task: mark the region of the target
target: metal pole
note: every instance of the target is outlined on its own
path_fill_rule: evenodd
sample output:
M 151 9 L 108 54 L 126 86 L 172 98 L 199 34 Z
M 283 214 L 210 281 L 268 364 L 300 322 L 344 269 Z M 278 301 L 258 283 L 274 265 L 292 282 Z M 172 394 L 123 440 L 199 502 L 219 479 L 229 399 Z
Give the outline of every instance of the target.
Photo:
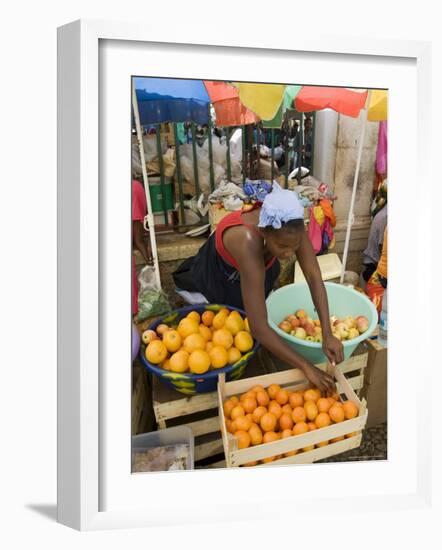
M 142 131 L 140 121 L 139 112 L 134 80 L 133 79 L 132 92 L 132 101 L 139 149 L 141 162 L 144 188 L 146 197 L 147 209 L 147 215 L 145 219 L 148 227 L 152 253 L 154 262 L 156 283 L 159 289 L 161 289 L 161 283 L 155 234 L 155 230 L 154 219 L 149 189 L 149 187 L 142 136 Z M 146 228 L 145 223 L 144 226 Z
M 274 140 L 275 132 L 273 127 L 271 130 L 271 179 L 273 183 L 274 177 Z
M 166 194 L 164 178 L 164 165 L 161 146 L 161 137 L 160 124 L 156 124 L 156 138 L 158 158 L 159 162 L 160 174 L 160 183 L 162 199 L 162 203 L 164 215 L 165 223 L 166 227 L 168 224 L 168 219 L 166 199 Z
M 214 171 L 213 164 L 213 159 L 212 136 L 212 125 L 210 107 L 210 103 L 208 106 L 208 145 L 209 159 L 210 179 L 210 183 L 211 191 L 213 191 L 215 187 Z
M 286 143 L 285 152 L 285 188 L 288 188 L 288 181 L 289 167 L 290 157 L 289 136 L 289 124 L 287 119 L 286 122 L 286 134 L 285 139 Z
M 198 171 L 197 153 L 196 146 L 196 133 L 195 124 L 193 121 L 191 124 L 192 143 L 193 159 L 194 178 L 195 182 L 196 197 L 200 197 L 200 191 Z
M 231 179 L 231 167 L 230 146 L 230 128 L 226 126 L 226 131 L 227 149 L 226 153 L 227 167 L 227 178 L 230 183 Z
M 356 193 L 360 168 L 366 126 L 368 113 L 368 107 L 370 103 L 370 91 L 368 91 L 365 113 L 362 121 L 358 152 L 355 172 L 354 176 L 350 207 L 348 215 L 346 233 L 343 256 L 340 280 L 341 285 L 343 283 L 345 270 L 348 256 L 349 243 L 351 231 L 351 227 L 353 223 L 353 216 Z
M 175 143 L 176 169 L 177 179 L 178 179 L 179 201 L 180 215 L 182 224 L 185 224 L 184 199 L 184 198 L 181 169 L 180 163 L 179 148 L 180 144 L 179 141 L 177 125 L 178 124 L 174 123 L 173 124 Z
M 242 166 L 243 184 L 244 184 L 246 180 L 247 170 L 247 158 L 246 137 L 246 127 L 244 124 L 242 127 Z
M 313 175 L 314 159 L 314 152 L 315 138 L 316 118 L 316 111 L 313 112 L 312 121 L 312 135 L 311 152 L 311 156 L 310 160 L 311 166 L 311 172 Z
M 300 183 L 302 175 L 302 158 L 303 154 L 302 152 L 304 144 L 304 113 L 300 112 L 300 120 L 299 137 L 300 135 L 299 142 L 299 166 L 297 175 L 298 185 L 300 185 Z

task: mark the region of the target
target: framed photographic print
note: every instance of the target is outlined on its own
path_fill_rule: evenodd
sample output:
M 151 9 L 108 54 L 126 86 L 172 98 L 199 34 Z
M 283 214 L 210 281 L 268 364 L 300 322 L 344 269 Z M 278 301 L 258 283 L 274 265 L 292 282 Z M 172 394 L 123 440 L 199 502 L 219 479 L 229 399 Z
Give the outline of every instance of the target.
M 431 488 L 425 410 L 420 404 L 430 368 L 421 364 L 418 378 L 414 372 L 427 340 L 404 346 L 403 335 L 413 335 L 409 319 L 430 308 L 428 285 L 407 291 L 399 278 L 407 269 L 407 250 L 417 250 L 416 277 L 428 282 L 428 251 L 419 238 L 429 222 L 412 204 L 416 173 L 426 173 L 428 161 L 421 139 L 429 123 L 421 108 L 429 103 L 426 81 L 430 75 L 427 43 L 334 38 L 277 37 L 264 49 L 253 37 L 199 44 L 177 33 L 173 42 L 164 42 L 159 33 L 136 25 L 79 20 L 59 29 L 58 84 L 58 274 L 59 287 L 58 392 L 58 521 L 81 530 L 246 519 L 273 519 L 314 501 L 320 510 L 334 499 L 368 511 L 427 506 Z M 401 212 L 414 208 L 420 230 L 400 223 Z

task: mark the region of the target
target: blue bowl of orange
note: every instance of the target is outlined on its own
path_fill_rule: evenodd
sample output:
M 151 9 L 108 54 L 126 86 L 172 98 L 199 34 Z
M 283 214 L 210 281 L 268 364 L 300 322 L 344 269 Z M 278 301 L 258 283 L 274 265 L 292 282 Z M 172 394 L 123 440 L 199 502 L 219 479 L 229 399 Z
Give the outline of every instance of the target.
M 152 323 L 143 334 L 139 357 L 145 368 L 174 390 L 187 395 L 216 391 L 219 373 L 225 373 L 227 380 L 238 380 L 243 374 L 248 362 L 260 346 L 251 336 L 244 310 L 220 304 L 202 304 L 183 307 Z

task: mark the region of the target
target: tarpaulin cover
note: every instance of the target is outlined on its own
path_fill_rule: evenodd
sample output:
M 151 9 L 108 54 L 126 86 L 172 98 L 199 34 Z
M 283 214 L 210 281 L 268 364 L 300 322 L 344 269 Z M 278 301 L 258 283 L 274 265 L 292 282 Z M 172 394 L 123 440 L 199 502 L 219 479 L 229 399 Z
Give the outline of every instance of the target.
M 303 86 L 294 100 L 294 104 L 297 111 L 302 112 L 309 112 L 329 108 L 334 110 L 339 113 L 356 118 L 365 104 L 367 96 L 367 91 L 362 92 L 350 90 L 345 88 L 310 86 Z
M 135 85 L 141 124 L 143 125 L 166 122 L 177 122 L 192 121 L 198 124 L 206 124 L 208 120 L 208 105 L 210 100 L 202 80 L 169 79 L 163 78 L 135 78 Z

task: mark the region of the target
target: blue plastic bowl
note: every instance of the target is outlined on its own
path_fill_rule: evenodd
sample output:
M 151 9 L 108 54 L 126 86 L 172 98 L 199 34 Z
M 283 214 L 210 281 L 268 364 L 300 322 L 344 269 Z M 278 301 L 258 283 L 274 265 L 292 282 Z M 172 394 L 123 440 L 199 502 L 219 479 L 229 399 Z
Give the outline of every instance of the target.
M 258 341 L 254 340 L 254 346 L 251 351 L 242 356 L 240 360 L 235 363 L 219 369 L 210 370 L 202 375 L 189 373 L 176 373 L 165 370 L 147 361 L 145 354 L 145 344 L 141 345 L 139 356 L 141 361 L 147 370 L 157 376 L 160 380 L 173 389 L 179 392 L 187 395 L 191 395 L 216 391 L 217 387 L 218 377 L 220 373 L 225 373 L 227 381 L 240 379 L 243 374 L 250 358 L 255 354 L 259 347 Z M 230 306 L 218 304 L 202 304 L 189 306 L 176 310 L 151 324 L 148 328 L 155 331 L 159 324 L 177 325 L 181 319 L 185 317 L 192 311 L 196 311 L 201 314 L 207 310 L 216 312 L 223 308 L 239 311 L 244 318 L 246 313 L 241 309 Z
M 322 350 L 322 344 L 303 340 L 286 333 L 278 327 L 279 323 L 299 309 L 304 309 L 311 318 L 318 318 L 307 283 L 303 282 L 284 286 L 272 293 L 266 300 L 269 324 L 295 351 L 312 363 L 322 363 L 328 361 Z M 365 295 L 346 286 L 326 281 L 325 286 L 328 299 L 330 316 L 345 317 L 350 315 L 355 317 L 361 315 L 368 318 L 369 326 L 367 330 L 356 338 L 343 341 L 344 354 L 345 360 L 350 357 L 358 345 L 372 334 L 378 322 L 378 315 L 375 306 Z

